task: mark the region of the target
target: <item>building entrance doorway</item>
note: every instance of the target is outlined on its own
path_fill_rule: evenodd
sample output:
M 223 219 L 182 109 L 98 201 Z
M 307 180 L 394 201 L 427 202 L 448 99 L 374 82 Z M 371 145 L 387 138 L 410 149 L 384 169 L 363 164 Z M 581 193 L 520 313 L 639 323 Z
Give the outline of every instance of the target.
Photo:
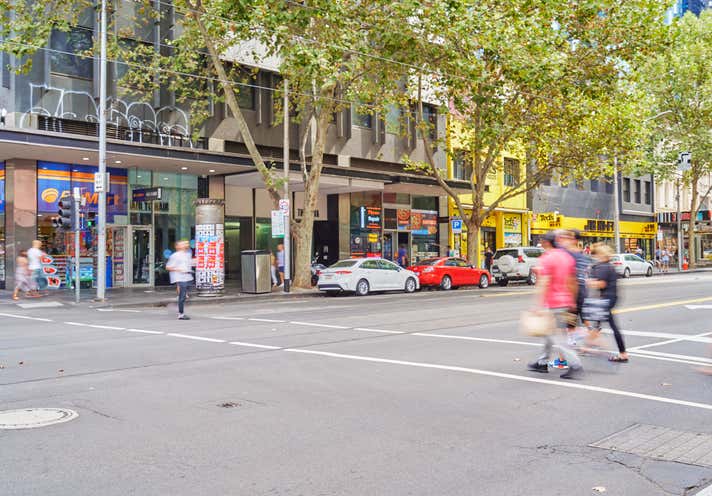
M 153 231 L 151 226 L 109 226 L 108 238 L 110 242 L 108 257 L 107 271 L 111 274 L 111 287 L 151 287 L 155 284 L 154 273 L 155 263 Z

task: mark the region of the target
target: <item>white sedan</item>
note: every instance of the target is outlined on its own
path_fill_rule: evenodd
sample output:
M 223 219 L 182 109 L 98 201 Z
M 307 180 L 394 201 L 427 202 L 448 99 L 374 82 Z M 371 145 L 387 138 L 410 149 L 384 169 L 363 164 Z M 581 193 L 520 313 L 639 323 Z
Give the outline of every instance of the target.
M 614 267 L 617 273 L 626 279 L 632 275 L 644 275 L 648 277 L 653 276 L 653 266 L 652 262 L 647 261 L 636 255 L 627 253 L 616 254 L 611 257 L 610 262 Z
M 348 259 L 339 261 L 320 272 L 317 286 L 319 290 L 332 294 L 343 292 L 353 292 L 357 295 L 364 296 L 373 291 L 381 291 L 400 290 L 410 294 L 419 288 L 419 280 L 416 274 L 382 258 L 362 258 L 360 259 Z

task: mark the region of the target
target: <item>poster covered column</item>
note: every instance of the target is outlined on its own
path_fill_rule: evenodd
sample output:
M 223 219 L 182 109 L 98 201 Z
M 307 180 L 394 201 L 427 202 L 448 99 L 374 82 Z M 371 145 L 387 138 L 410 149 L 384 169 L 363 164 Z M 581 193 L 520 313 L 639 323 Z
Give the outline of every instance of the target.
M 218 296 L 224 292 L 225 270 L 224 241 L 224 200 L 218 199 L 203 199 L 196 200 L 195 254 L 196 260 L 196 275 L 195 280 L 198 296 Z

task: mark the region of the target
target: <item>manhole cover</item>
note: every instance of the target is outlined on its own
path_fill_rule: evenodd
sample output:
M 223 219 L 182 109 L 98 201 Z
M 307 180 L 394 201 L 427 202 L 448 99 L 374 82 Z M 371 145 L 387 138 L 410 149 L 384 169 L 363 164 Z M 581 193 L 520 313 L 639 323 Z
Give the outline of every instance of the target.
M 57 408 L 31 408 L 24 409 L 0 411 L 0 429 L 27 429 L 47 426 L 72 420 L 78 417 L 78 413 L 72 410 Z
M 630 427 L 589 445 L 588 446 L 622 452 L 662 460 L 708 467 L 712 467 L 712 434 L 690 432 L 677 430 L 661 426 L 641 424 L 635 424 Z

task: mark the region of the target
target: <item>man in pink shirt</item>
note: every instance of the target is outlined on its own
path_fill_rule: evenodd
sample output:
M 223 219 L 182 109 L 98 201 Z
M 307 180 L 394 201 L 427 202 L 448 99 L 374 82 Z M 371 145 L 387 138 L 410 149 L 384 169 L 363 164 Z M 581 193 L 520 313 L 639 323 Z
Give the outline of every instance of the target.
M 557 327 L 551 335 L 546 337 L 543 353 L 538 360 L 529 364 L 529 370 L 544 373 L 548 373 L 548 361 L 555 343 L 569 366 L 569 370 L 560 376 L 565 379 L 576 379 L 581 377 L 583 370 L 581 362 L 576 353 L 567 346 L 566 331 L 568 323 L 569 311 L 575 307 L 577 287 L 575 259 L 563 249 L 557 247 L 557 238 L 561 238 L 561 234 L 557 232 L 549 232 L 542 238 L 542 246 L 546 251 L 539 259 L 537 266 L 537 288 L 541 306 L 554 315 Z

